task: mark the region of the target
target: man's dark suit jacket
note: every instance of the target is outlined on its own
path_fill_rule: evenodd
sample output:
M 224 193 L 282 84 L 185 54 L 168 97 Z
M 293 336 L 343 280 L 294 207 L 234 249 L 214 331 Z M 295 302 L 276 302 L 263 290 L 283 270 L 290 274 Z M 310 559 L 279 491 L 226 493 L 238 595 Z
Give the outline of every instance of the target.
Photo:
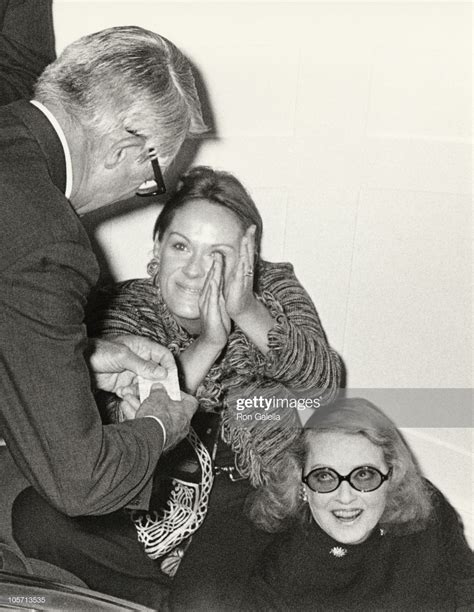
M 46 66 L 55 59 L 55 44 L 53 27 L 52 0 L 0 0 L 0 104 L 6 104 L 19 99 L 30 99 L 33 91 L 33 85 Z
M 28 102 L 21 101 L 0 108 L 0 430 L 14 459 L 31 484 L 54 506 L 69 515 L 102 514 L 130 505 L 140 510 L 147 507 L 151 490 L 151 478 L 163 445 L 162 429 L 155 419 L 139 419 L 116 425 L 103 426 L 91 390 L 90 376 L 83 354 L 86 343 L 84 312 L 87 297 L 98 276 L 98 265 L 84 229 L 70 203 L 64 196 L 65 178 L 64 154 L 59 138 L 44 114 Z

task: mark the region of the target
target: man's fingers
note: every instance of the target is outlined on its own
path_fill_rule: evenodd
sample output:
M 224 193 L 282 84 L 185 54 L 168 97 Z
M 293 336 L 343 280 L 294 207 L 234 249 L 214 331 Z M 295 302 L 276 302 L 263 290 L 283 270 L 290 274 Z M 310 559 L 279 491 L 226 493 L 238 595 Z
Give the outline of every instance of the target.
M 129 384 L 122 387 L 116 388 L 115 393 L 118 397 L 123 398 L 128 395 L 138 397 L 138 386 L 135 384 Z
M 180 410 L 191 416 L 195 413 L 198 407 L 198 402 L 193 396 L 181 391 L 181 400 L 171 400 L 164 386 L 159 383 L 155 383 L 151 386 L 150 395 L 154 401 L 162 401 L 167 400 L 167 402 L 171 402 L 176 405 L 176 410 Z
M 143 359 L 137 356 L 133 357 L 133 365 L 130 361 L 130 369 L 143 378 L 150 380 L 164 380 L 167 376 L 168 372 L 167 368 L 157 364 L 156 362 Z M 170 365 L 173 369 L 176 367 L 173 359 Z
M 168 450 L 174 446 L 183 439 L 189 432 L 191 419 L 198 407 L 198 403 L 196 399 L 188 394 L 182 393 L 182 399 L 176 409 L 172 412 L 167 431 L 167 442 L 165 450 Z
M 148 347 L 148 354 L 143 356 L 151 363 L 159 364 L 163 368 L 166 370 L 176 368 L 176 363 L 173 354 L 165 347 L 157 343 L 146 338 L 140 338 L 141 341 L 144 341 L 144 345 Z
M 180 441 L 184 439 L 189 432 L 190 428 L 190 421 L 184 413 L 180 413 L 174 416 L 173 422 L 173 426 L 167 429 L 167 434 L 166 443 L 164 449 L 164 453 L 170 450 L 177 445 Z
M 123 355 L 117 354 L 116 359 L 120 360 L 120 364 L 123 370 L 131 370 L 138 374 L 143 376 L 142 372 L 135 368 L 142 368 L 144 363 L 149 362 L 157 364 L 166 370 L 175 366 L 175 361 L 173 355 L 167 348 L 148 338 L 136 335 L 128 334 L 122 334 L 113 337 L 113 341 L 124 349 Z
M 174 401 L 170 399 L 164 387 L 160 383 L 152 385 L 149 397 L 141 404 L 135 416 L 136 418 L 140 418 L 148 416 L 155 416 L 161 420 L 166 432 L 166 443 L 165 450 L 169 450 L 185 437 L 189 430 L 191 418 L 196 411 L 198 406 L 197 400 L 186 393 L 182 393 L 182 400 L 178 401 Z
M 119 409 L 120 412 L 119 417 L 121 422 L 127 420 L 133 420 L 140 405 L 139 400 L 135 396 L 131 395 L 125 395 L 123 400 L 120 404 Z
M 198 406 L 198 402 L 197 402 L 196 398 L 184 392 L 181 392 L 182 397 L 181 401 L 183 406 L 183 410 L 185 411 L 189 418 L 191 418 L 197 410 Z

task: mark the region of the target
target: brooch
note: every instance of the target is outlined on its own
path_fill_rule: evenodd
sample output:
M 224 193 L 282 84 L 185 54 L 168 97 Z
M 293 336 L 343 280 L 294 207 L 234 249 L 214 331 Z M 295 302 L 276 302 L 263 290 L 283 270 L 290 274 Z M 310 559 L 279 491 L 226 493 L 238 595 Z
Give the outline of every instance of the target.
M 340 558 L 344 557 L 347 553 L 347 549 L 340 547 L 334 547 L 329 551 L 331 552 L 329 553 L 338 558 Z

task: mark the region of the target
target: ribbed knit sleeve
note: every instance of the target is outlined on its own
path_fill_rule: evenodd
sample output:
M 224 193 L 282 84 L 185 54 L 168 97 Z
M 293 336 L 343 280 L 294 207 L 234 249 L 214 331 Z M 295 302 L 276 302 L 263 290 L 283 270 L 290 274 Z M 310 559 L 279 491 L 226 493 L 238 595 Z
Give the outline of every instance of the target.
M 292 265 L 288 263 L 273 263 L 263 262 L 260 273 L 260 284 L 261 290 L 258 297 L 265 304 L 275 321 L 273 328 L 268 333 L 269 352 L 266 357 L 264 373 L 266 378 L 275 380 L 295 390 L 321 389 L 330 396 L 334 395 L 341 381 L 341 361 L 338 355 L 329 345 L 314 304 L 311 299 L 294 274 Z
M 160 320 L 154 312 L 154 306 L 156 302 L 156 290 L 150 283 L 148 279 L 138 279 L 118 283 L 98 290 L 90 299 L 87 315 L 88 334 L 92 337 L 102 337 L 117 334 L 136 334 L 151 338 L 156 341 L 164 340 L 163 327 Z

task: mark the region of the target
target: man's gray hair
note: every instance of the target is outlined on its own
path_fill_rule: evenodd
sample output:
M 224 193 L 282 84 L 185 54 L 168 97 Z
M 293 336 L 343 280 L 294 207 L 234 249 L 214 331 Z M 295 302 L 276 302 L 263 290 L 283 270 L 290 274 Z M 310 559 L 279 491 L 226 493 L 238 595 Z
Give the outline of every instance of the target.
M 206 131 L 200 104 L 190 63 L 175 45 L 160 35 L 136 26 L 123 26 L 111 28 L 85 36 L 67 46 L 59 57 L 44 70 L 35 87 L 35 99 L 47 106 L 60 106 L 72 121 L 80 124 L 94 140 L 116 129 L 123 129 L 144 137 L 148 148 L 155 148 L 161 160 L 169 162 L 173 159 L 187 134 L 199 134 Z

